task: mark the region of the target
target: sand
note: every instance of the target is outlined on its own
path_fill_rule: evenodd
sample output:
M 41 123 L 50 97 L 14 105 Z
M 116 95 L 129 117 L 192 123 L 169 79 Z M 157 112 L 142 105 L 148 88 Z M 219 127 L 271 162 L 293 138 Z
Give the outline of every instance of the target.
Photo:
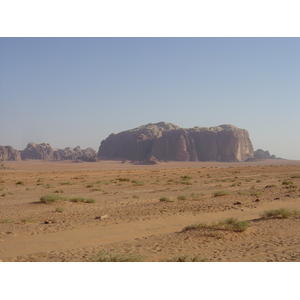
M 0 259 L 5 262 L 66 262 L 93 261 L 99 252 L 110 254 L 141 256 L 143 261 L 152 262 L 196 259 L 201 261 L 216 262 L 265 262 L 269 261 L 284 262 L 300 261 L 300 216 L 296 215 L 286 218 L 261 218 L 262 212 L 283 207 L 292 210 L 300 210 L 300 161 L 278 160 L 265 160 L 258 162 L 232 163 L 205 162 L 166 162 L 155 165 L 137 165 L 115 161 L 103 161 L 95 163 L 85 163 L 37 161 L 30 160 L 18 162 L 4 162 L 9 169 L 0 171 Z M 220 229 L 183 230 L 186 226 L 201 222 L 209 224 L 215 223 L 228 218 L 236 218 L 240 221 L 249 221 L 249 228 L 242 232 Z M 50 204 L 42 203 L 39 198 L 48 194 L 66 197 L 82 197 L 86 199 L 94 199 L 95 203 L 74 202 L 62 200 Z M 226 195 L 215 198 L 214 193 L 224 190 Z

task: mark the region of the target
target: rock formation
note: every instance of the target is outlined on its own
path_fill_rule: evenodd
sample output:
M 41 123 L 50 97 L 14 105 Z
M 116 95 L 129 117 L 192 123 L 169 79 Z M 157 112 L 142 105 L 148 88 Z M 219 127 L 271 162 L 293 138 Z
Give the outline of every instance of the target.
M 101 142 L 98 153 L 98 158 L 103 159 L 125 159 L 139 161 L 144 161 L 153 156 L 160 160 L 189 161 L 243 161 L 253 158 L 253 147 L 247 131 L 231 125 L 224 125 L 208 128 L 196 127 L 189 129 L 180 128 L 179 126 L 169 123 L 160 122 L 155 124 L 150 123 L 131 130 L 124 131 L 117 134 L 112 134 L 105 140 Z
M 276 159 L 276 156 L 275 155 L 271 155 L 268 150 L 266 151 L 265 151 L 261 149 L 256 149 L 258 150 L 254 151 L 254 158 L 257 159 Z
M 16 150 L 10 146 L 0 146 L 0 161 L 14 161 L 21 160 L 21 155 L 19 151 L 17 150 Z
M 98 153 L 98 157 L 110 159 L 118 159 L 123 158 L 127 160 L 138 161 L 142 161 L 147 159 L 152 149 L 152 147 L 155 141 L 156 140 L 161 137 L 163 132 L 175 129 L 179 129 L 179 127 L 173 124 L 161 122 L 162 123 L 144 125 L 133 129 L 121 132 L 117 134 L 111 134 L 107 139 L 102 141 Z
M 29 143 L 25 149 L 21 152 L 21 156 L 23 160 L 30 159 L 54 160 L 72 160 L 93 161 L 97 161 L 97 153 L 94 149 L 90 148 L 84 149 L 83 150 L 78 146 L 74 148 L 68 147 L 64 149 L 58 149 L 54 148 L 49 144 L 44 143 L 40 144 L 33 143 Z

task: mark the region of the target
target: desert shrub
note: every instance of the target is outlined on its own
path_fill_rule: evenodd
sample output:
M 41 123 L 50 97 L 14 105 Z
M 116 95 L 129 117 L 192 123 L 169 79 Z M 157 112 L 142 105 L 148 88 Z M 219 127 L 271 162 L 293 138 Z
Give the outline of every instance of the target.
M 107 253 L 103 251 L 101 251 L 95 256 L 91 257 L 88 261 L 93 262 L 140 262 L 145 260 L 144 257 L 139 254 L 131 254 L 111 253 Z
M 221 191 L 217 191 L 214 193 L 213 194 L 214 197 L 217 197 L 226 196 L 230 194 L 230 192 L 222 190 Z
M 158 200 L 161 202 L 174 202 L 174 200 L 170 199 L 172 198 L 166 197 L 162 197 Z
M 186 180 L 191 180 L 192 178 L 193 177 L 189 176 L 185 175 L 187 176 L 181 176 L 181 179 Z
M 217 222 L 219 223 L 214 223 L 210 225 L 206 223 L 199 223 L 191 225 L 184 227 L 182 231 L 197 230 L 205 229 L 216 230 L 221 230 L 234 231 L 241 232 L 246 230 L 249 226 L 249 222 L 247 221 L 239 221 L 235 218 L 228 218 L 228 219 Z
M 132 183 L 133 183 L 137 186 L 144 186 L 145 184 L 145 183 L 141 181 L 133 180 Z
M 0 219 L 0 224 L 9 223 L 13 223 L 13 220 L 10 218 L 6 218 L 4 219 Z
M 300 178 L 300 175 L 294 175 L 292 176 L 290 177 L 292 178 Z
M 55 212 L 62 212 L 66 209 L 62 207 L 57 207 L 56 209 L 55 207 Z
M 17 180 L 16 185 L 23 185 L 24 187 L 25 183 L 22 181 L 18 181 Z
M 64 193 L 64 190 L 60 189 L 55 191 L 53 192 L 55 193 Z
M 190 196 L 191 200 L 202 200 L 204 195 L 204 193 L 192 193 Z
M 209 224 L 208 226 L 207 223 L 201 222 L 203 223 L 198 223 L 186 226 L 187 227 L 184 227 L 182 231 L 196 230 L 198 229 L 209 228 Z
M 0 196 L 5 197 L 12 195 L 14 194 L 10 192 L 5 192 L 7 193 L 4 193 Z
M 56 186 L 51 184 L 47 184 L 43 186 L 46 188 L 55 188 Z
M 65 198 L 59 195 L 47 195 L 40 197 L 40 201 L 47 204 L 51 204 L 58 201 L 62 200 L 66 199 Z
M 140 197 L 137 195 L 132 195 L 132 198 L 136 198 L 136 199 Z
M 245 191 L 240 191 L 242 190 L 236 192 L 238 193 L 236 194 L 241 195 L 245 195 L 248 193 Z
M 121 182 L 130 182 L 130 179 L 128 178 L 124 178 L 120 177 L 115 179 Z
M 75 183 L 69 182 L 60 182 L 61 185 L 72 185 Z
M 179 200 L 186 200 L 187 198 L 187 196 L 183 195 L 181 195 L 176 198 Z
M 294 182 L 289 180 L 284 180 L 282 183 L 282 185 L 290 185 L 294 184 Z
M 104 191 L 100 188 L 94 188 L 89 191 L 94 192 L 101 192 L 102 190 L 102 192 Z
M 88 184 L 84 186 L 87 188 L 91 188 L 95 185 L 92 184 Z
M 265 188 L 272 188 L 277 186 L 274 184 L 270 185 L 265 186 Z
M 72 178 L 73 179 L 81 180 L 85 179 L 85 176 L 84 175 L 79 175 Z
M 177 256 L 170 259 L 166 260 L 166 262 L 206 262 L 209 260 L 205 259 L 202 259 L 198 256 L 193 256 L 183 255 L 179 255 L 181 256 Z
M 83 202 L 88 203 L 94 203 L 97 201 L 94 199 L 90 198 L 88 199 L 87 199 Z
M 282 208 L 275 210 L 271 210 L 265 211 L 261 214 L 261 218 L 265 219 L 268 218 L 288 218 L 294 215 L 298 215 L 298 211 L 296 210 L 292 211 L 286 208 Z
M 249 194 L 252 196 L 258 198 L 262 195 L 262 192 L 254 191 Z
M 292 190 L 296 190 L 298 186 L 294 184 L 290 184 L 284 187 L 287 189 Z
M 86 199 L 83 197 L 73 197 L 66 199 L 71 202 L 80 203 L 95 203 L 96 201 L 95 199 L 89 198 L 91 199 Z
M 68 198 L 68 201 L 77 203 L 81 202 L 85 202 L 85 198 L 83 197 L 70 197 L 72 198 Z
M 21 219 L 21 222 L 24 223 L 32 223 L 36 222 L 36 219 L 32 218 L 25 218 Z
M 249 222 L 247 221 L 238 221 L 238 219 L 234 218 L 229 218 L 223 221 L 219 222 L 218 226 L 220 226 L 224 225 L 226 230 L 232 231 L 236 231 L 241 232 L 246 230 L 249 226 Z

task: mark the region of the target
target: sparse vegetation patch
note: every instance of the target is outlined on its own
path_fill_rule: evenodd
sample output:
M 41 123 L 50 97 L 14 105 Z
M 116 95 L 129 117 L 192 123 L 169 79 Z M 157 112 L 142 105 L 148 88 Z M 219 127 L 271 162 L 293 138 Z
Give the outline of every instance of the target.
M 98 254 L 90 258 L 88 261 L 93 262 L 140 262 L 145 260 L 145 258 L 139 254 L 132 254 L 112 253 L 107 253 L 104 251 L 100 251 Z
M 281 208 L 276 210 L 271 210 L 265 211 L 261 214 L 261 218 L 263 219 L 272 218 L 289 218 L 293 216 L 298 216 L 300 215 L 300 211 L 296 210 L 292 210 L 285 208 Z
M 220 197 L 229 195 L 231 193 L 229 191 L 221 190 L 222 191 L 217 191 L 214 193 L 213 194 L 214 197 Z
M 234 218 L 228 218 L 228 219 L 209 225 L 206 223 L 199 223 L 187 226 L 183 228 L 183 231 L 196 230 L 204 229 L 217 230 L 221 230 L 234 231 L 241 232 L 246 230 L 249 226 L 249 222 L 247 221 L 238 221 L 238 219 Z

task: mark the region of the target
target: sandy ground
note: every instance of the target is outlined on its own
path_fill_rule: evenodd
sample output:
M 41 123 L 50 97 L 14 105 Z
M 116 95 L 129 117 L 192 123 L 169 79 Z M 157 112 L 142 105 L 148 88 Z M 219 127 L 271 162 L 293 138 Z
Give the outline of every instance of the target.
M 300 161 L 276 160 L 265 160 L 260 162 L 236 163 L 199 162 L 195 163 L 171 162 L 148 166 L 112 161 L 93 163 L 54 162 L 40 161 L 5 162 L 8 169 L 0 170 L 0 259 L 5 262 L 22 261 L 54 262 L 69 261 L 92 261 L 101 250 L 108 254 L 139 255 L 147 262 L 166 261 L 197 257 L 200 261 L 221 262 L 300 261 L 300 217 L 262 219 L 261 214 L 265 211 L 284 207 L 293 210 L 300 210 Z M 209 224 L 233 217 L 241 221 L 249 221 L 249 228 L 242 232 L 220 229 L 216 230 L 207 228 L 187 231 L 183 230 L 185 226 L 201 222 Z M 60 200 L 51 204 L 42 203 L 39 198 L 48 194 L 66 197 L 83 197 L 87 199 L 95 199 L 94 203 L 75 202 Z M 225 191 L 227 195 L 217 197 L 213 194 L 219 191 Z

